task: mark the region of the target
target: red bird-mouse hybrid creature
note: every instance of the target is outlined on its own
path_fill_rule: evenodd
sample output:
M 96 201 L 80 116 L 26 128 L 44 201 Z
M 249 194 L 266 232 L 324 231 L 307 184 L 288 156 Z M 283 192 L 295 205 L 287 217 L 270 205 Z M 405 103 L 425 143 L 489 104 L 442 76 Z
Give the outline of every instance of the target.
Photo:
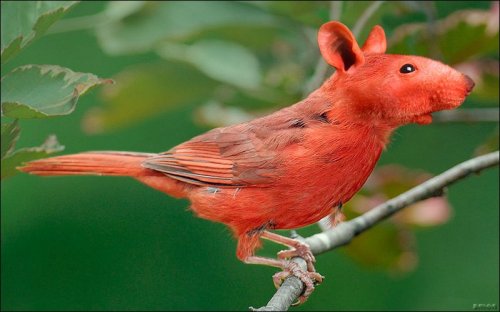
M 392 132 L 398 127 L 409 123 L 428 124 L 432 121 L 431 113 L 458 107 L 472 90 L 474 83 L 469 77 L 440 62 L 417 56 L 386 54 L 386 38 L 382 28 L 375 25 L 361 49 L 348 27 L 332 20 L 319 29 L 318 42 L 321 53 L 326 62 L 335 68 L 336 72 L 304 100 L 269 115 L 245 123 L 214 129 L 161 153 L 100 151 L 61 156 L 29 162 L 19 169 L 34 174 L 47 176 L 68 175 L 94 175 L 129 176 L 171 196 L 188 198 L 191 202 L 191 208 L 199 217 L 223 223 L 230 227 L 238 241 L 237 257 L 246 263 L 262 264 L 280 267 L 283 271 L 274 276 L 275 283 L 290 274 L 298 276 L 305 283 L 305 290 L 301 298 L 303 302 L 314 288 L 314 282 L 321 282 L 322 278 L 314 269 L 315 259 L 307 245 L 297 240 L 278 235 L 269 231 L 273 229 L 292 229 L 307 226 L 335 212 L 361 188 L 372 171 Z M 255 256 L 255 249 L 260 246 L 261 237 L 289 246 L 289 250 L 280 252 L 277 259 Z M 301 256 L 308 262 L 308 268 L 305 272 L 287 259 L 294 256 Z

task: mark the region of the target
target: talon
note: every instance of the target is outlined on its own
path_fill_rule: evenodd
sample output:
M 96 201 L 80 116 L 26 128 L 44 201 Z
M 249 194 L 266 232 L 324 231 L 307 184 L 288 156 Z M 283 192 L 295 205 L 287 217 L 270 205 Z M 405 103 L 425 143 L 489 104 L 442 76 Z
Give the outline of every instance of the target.
M 299 297 L 295 303 L 291 304 L 291 306 L 298 306 L 302 304 L 307 301 L 308 297 L 302 295 L 300 296 Z
M 294 305 L 299 305 L 305 302 L 314 290 L 314 285 L 319 284 L 323 281 L 324 277 L 315 271 L 311 272 L 302 270 L 298 264 L 294 262 L 289 261 L 284 264 L 283 271 L 277 273 L 273 275 L 273 282 L 276 288 L 279 288 L 285 279 L 291 275 L 298 277 L 304 284 L 304 291 L 297 301 Z
M 290 271 L 286 270 L 284 270 L 280 272 L 274 274 L 272 278 L 273 278 L 274 287 L 278 289 L 287 277 L 291 275 Z
M 297 256 L 302 258 L 306 261 L 308 269 L 308 271 L 313 272 L 315 272 L 314 265 L 315 261 L 316 262 L 315 258 L 308 245 L 302 242 L 298 241 L 297 242 L 293 249 L 279 251 L 277 255 L 279 259 L 286 259 L 291 258 Z
M 320 274 L 316 272 L 306 272 L 313 281 L 315 285 L 321 284 L 323 281 L 325 277 Z

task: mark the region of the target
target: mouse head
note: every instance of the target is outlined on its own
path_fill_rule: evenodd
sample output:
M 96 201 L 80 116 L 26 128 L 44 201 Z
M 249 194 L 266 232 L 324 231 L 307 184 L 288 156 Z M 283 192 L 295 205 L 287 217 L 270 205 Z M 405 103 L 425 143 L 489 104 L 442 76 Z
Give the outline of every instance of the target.
M 336 68 L 336 73 L 321 87 L 331 99 L 334 106 L 337 102 L 354 117 L 395 126 L 411 123 L 427 124 L 432 121 L 431 113 L 442 110 L 455 108 L 462 104 L 466 97 L 472 90 L 474 83 L 469 77 L 440 62 L 419 56 L 385 54 L 386 48 L 386 37 L 383 29 L 378 25 L 373 28 L 364 45 L 360 48 L 351 31 L 341 23 L 333 21 L 322 25 L 318 34 L 318 42 L 321 53 L 326 62 Z

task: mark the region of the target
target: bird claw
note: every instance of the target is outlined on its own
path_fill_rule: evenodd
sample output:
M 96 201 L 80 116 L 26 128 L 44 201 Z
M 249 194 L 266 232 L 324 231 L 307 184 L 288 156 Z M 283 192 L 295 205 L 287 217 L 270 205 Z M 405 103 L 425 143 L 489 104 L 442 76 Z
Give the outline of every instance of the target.
M 324 277 L 318 273 L 314 271 L 304 271 L 296 262 L 288 261 L 284 263 L 283 271 L 277 273 L 273 275 L 273 281 L 276 288 L 280 287 L 284 280 L 290 276 L 295 276 L 301 280 L 304 284 L 305 288 L 301 296 L 299 297 L 297 302 L 292 305 L 299 305 L 305 302 L 314 289 L 314 285 L 323 282 Z
M 315 272 L 314 263 L 316 262 L 315 258 L 308 245 L 300 241 L 297 241 L 297 242 L 293 249 L 279 251 L 277 255 L 279 259 L 288 259 L 294 257 L 300 257 L 304 259 L 306 261 L 308 270 L 310 272 Z

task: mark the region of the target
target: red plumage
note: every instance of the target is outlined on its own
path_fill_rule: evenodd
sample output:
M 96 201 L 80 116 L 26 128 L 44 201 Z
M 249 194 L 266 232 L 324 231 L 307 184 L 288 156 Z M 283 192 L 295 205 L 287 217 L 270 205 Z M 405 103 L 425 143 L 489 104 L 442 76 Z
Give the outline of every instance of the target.
M 324 59 L 338 70 L 322 86 L 300 102 L 269 115 L 249 122 L 212 130 L 160 154 L 151 154 L 127 152 L 93 152 L 49 158 L 28 163 L 19 170 L 40 175 L 94 174 L 131 176 L 148 185 L 172 196 L 189 198 L 192 208 L 200 217 L 226 224 L 233 230 L 238 240 L 237 257 L 251 263 L 255 248 L 259 246 L 259 238 L 266 229 L 291 229 L 305 226 L 315 222 L 335 211 L 338 205 L 347 201 L 361 188 L 373 169 L 393 130 L 399 126 L 410 123 L 428 124 L 432 121 L 431 112 L 458 107 L 473 88 L 473 83 L 468 77 L 443 64 L 423 57 L 385 54 L 386 44 L 384 32 L 380 26 L 375 26 L 361 49 L 348 28 L 337 22 L 329 22 L 322 26 L 318 35 L 319 46 Z

